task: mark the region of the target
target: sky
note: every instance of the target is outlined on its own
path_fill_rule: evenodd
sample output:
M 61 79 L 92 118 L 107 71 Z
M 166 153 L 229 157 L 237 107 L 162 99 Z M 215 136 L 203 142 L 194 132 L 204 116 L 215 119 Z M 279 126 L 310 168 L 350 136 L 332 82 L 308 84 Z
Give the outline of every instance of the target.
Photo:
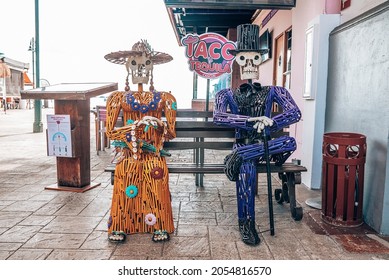
M 184 47 L 179 46 L 176 38 L 163 0 L 69 0 L 63 1 L 39 0 L 40 78 L 46 80 L 51 84 L 87 82 L 117 82 L 120 91 L 124 89 L 125 78 L 127 73 L 124 65 L 113 64 L 104 59 L 104 55 L 118 50 L 130 50 L 133 44 L 145 38 L 151 45 L 154 50 L 170 54 L 173 58 L 172 62 L 154 66 L 154 85 L 157 90 L 170 91 L 176 97 L 179 108 L 189 108 L 192 95 L 192 83 L 193 75 L 190 71 L 185 54 Z M 35 37 L 35 0 L 0 0 L 0 51 L 10 58 L 21 62 L 30 63 L 29 75 L 32 80 L 32 52 L 28 51 L 31 38 Z M 199 88 L 199 98 L 202 94 L 203 89 Z M 132 84 L 133 89 L 138 88 Z

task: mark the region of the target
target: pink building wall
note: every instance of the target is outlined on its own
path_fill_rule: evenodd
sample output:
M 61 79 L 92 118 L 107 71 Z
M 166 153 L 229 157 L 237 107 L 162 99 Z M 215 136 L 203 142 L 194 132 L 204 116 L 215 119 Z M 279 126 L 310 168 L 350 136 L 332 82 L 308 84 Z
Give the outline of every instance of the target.
M 269 14 L 270 10 L 263 10 L 252 23 L 260 25 L 260 35 L 267 29 L 272 33 L 272 58 L 264 63 L 260 66 L 260 75 L 259 82 L 263 85 L 273 85 L 275 45 L 275 39 L 284 33 L 287 29 L 292 28 L 292 34 L 291 81 L 289 90 L 300 109 L 304 111 L 304 103 L 302 98 L 304 81 L 304 67 L 305 45 L 305 32 L 310 21 L 318 15 L 325 12 L 326 4 L 326 0 L 298 0 L 296 8 L 289 10 L 279 10 L 263 28 L 261 24 L 264 18 Z M 301 158 L 302 151 L 302 131 L 304 118 L 304 114 L 300 122 L 290 127 L 289 130 L 290 135 L 296 138 L 298 148 L 292 156 L 292 158 Z
M 263 10 L 255 20 L 252 24 L 256 24 L 260 26 L 260 35 L 268 29 L 272 34 L 273 49 L 272 50 L 272 58 L 262 63 L 260 67 L 260 73 L 259 82 L 263 85 L 273 85 L 273 80 L 274 58 L 274 40 L 282 34 L 285 30 L 289 29 L 292 25 L 292 12 L 289 10 L 279 10 L 263 28 L 262 22 L 266 16 L 270 13 L 270 10 Z
M 293 41 L 292 50 L 292 65 L 291 86 L 290 90 L 297 104 L 302 112 L 302 119 L 295 126 L 295 137 L 297 142 L 298 148 L 294 156 L 301 159 L 303 146 L 302 137 L 305 117 L 312 117 L 304 114 L 304 102 L 303 98 L 304 80 L 305 49 L 305 41 L 306 31 L 308 27 L 308 23 L 312 21 L 317 15 L 322 14 L 325 10 L 325 0 L 316 1 L 306 0 L 299 0 L 297 3 L 296 8 L 292 10 L 292 43 Z

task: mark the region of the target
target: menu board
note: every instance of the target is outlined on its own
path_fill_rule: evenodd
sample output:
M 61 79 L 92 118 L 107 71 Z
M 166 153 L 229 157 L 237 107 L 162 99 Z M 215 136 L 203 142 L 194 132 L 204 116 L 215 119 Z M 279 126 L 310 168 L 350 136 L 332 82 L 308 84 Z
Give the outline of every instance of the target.
M 70 115 L 47 115 L 47 134 L 48 156 L 67 157 L 72 157 L 72 147 L 71 130 Z

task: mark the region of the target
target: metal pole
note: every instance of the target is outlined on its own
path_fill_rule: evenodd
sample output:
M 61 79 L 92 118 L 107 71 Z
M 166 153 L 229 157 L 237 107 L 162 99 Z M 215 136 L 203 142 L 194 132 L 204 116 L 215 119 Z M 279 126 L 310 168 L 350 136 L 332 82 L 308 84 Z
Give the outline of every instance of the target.
M 40 77 L 39 62 L 40 58 L 39 53 L 39 0 L 35 0 L 35 58 L 36 68 L 35 66 L 36 74 L 36 87 L 39 88 L 40 86 Z M 34 133 L 43 132 L 43 125 L 41 121 L 41 100 L 39 99 L 35 99 L 34 102 L 34 116 L 33 131 Z
M 32 59 L 32 64 L 33 70 L 32 68 L 33 74 L 33 86 L 32 84 L 33 89 L 36 88 L 35 75 L 35 39 L 33 36 L 31 43 L 32 41 L 31 45 Z M 31 98 L 29 101 L 29 109 L 31 109 Z
M 198 76 L 194 71 L 193 74 L 193 99 L 197 99 L 197 95 L 198 83 Z
M 3 85 L 3 97 L 2 101 L 4 108 L 3 108 L 4 110 L 5 115 L 6 113 L 7 108 L 6 95 L 6 71 L 5 67 L 2 67 L 3 71 L 2 75 Z M 2 63 L 4 63 L 5 65 L 4 59 L 2 59 Z
M 272 185 L 270 165 L 269 152 L 268 141 L 266 131 L 266 127 L 263 131 L 264 142 L 265 158 L 267 174 L 267 180 L 268 200 L 269 216 L 270 228 L 270 232 L 273 237 L 275 233 L 274 226 L 274 216 L 273 212 L 272 193 Z
M 30 47 L 31 47 L 32 57 L 32 66 L 33 82 L 32 80 L 33 84 L 33 88 L 35 88 L 35 41 L 34 36 L 31 40 Z
M 208 111 L 209 109 L 209 103 L 210 87 L 210 79 L 207 79 L 207 89 L 206 98 L 205 111 Z

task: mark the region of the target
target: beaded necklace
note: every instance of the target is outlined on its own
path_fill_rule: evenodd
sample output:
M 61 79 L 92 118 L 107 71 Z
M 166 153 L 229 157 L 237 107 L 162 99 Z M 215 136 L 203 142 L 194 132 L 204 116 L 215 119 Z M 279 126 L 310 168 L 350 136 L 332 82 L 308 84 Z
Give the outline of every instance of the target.
M 146 113 L 150 110 L 154 111 L 158 108 L 158 104 L 161 99 L 161 93 L 156 91 L 153 91 L 153 100 L 148 103 L 150 104 L 140 104 L 140 103 L 136 101 L 136 99 L 131 91 L 130 92 L 126 94 L 126 103 L 130 105 L 133 111 L 139 111 L 142 113 Z

